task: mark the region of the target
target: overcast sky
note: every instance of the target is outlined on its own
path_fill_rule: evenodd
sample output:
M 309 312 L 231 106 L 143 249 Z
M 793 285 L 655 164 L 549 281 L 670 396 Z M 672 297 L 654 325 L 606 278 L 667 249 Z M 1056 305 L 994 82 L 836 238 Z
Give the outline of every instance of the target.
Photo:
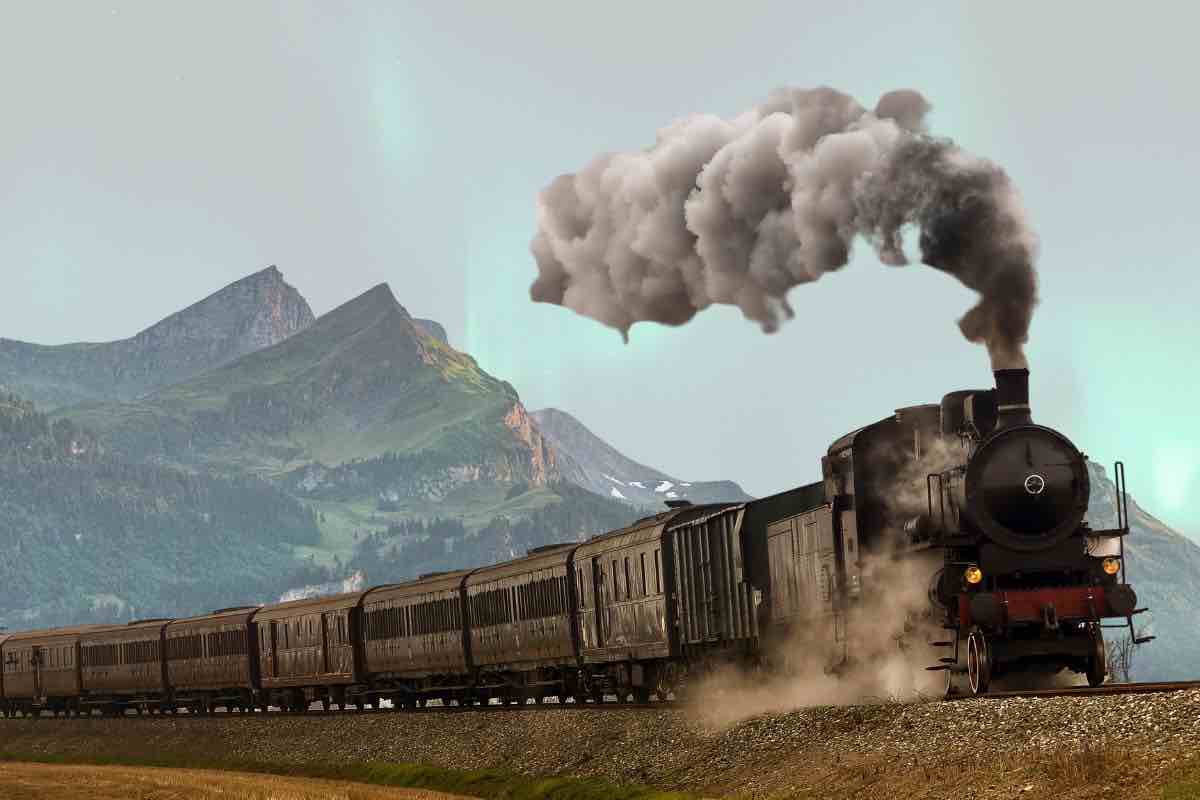
M 455 345 L 516 386 L 530 409 L 552 405 L 568 410 L 628 455 L 688 479 L 733 478 L 758 495 L 815 479 L 820 452 L 838 435 L 908 404 L 935 401 L 948 389 L 990 384 L 986 354 L 959 338 L 954 322 L 973 296 L 946 276 L 921 267 L 887 268 L 864 246 L 848 268 L 790 294 L 798 316 L 770 337 L 729 308 L 707 310 L 683 328 L 636 325 L 626 346 L 616 332 L 562 309 L 529 302 L 536 193 L 558 174 L 578 170 L 597 152 L 649 146 L 658 127 L 691 112 L 735 115 L 780 86 L 834 85 L 870 106 L 887 89 L 915 87 L 933 101 L 932 129 L 1003 165 L 1021 191 L 1041 240 L 1041 295 L 1030 346 L 1035 419 L 1061 428 L 1098 461 L 1126 460 L 1133 492 L 1148 509 L 1192 534 L 1200 534 L 1200 395 L 1196 184 L 1200 173 L 1200 104 L 1195 103 L 1197 13 L 1143 2 L 1109 14 L 1094 3 L 931 3 L 680 2 L 338 3 L 0 2 L 0 336 L 46 343 L 121 338 L 252 271 L 275 263 L 320 313 L 385 280 L 413 314 L 441 320 Z

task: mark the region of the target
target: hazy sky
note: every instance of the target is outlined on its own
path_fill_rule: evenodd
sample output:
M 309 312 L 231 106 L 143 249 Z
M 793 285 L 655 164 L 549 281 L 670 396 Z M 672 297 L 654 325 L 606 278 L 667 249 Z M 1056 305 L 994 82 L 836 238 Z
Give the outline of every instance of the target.
M 1029 346 L 1035 419 L 1061 428 L 1098 461 L 1126 460 L 1132 489 L 1144 506 L 1192 534 L 1200 534 L 1200 332 L 1197 321 L 1197 180 L 1200 176 L 1200 106 L 1195 100 L 1197 12 L 1144 2 L 1110 14 L 1094 3 L 926 3 L 684 2 L 336 3 L 0 2 L 0 336 L 50 343 L 121 338 L 248 273 L 275 263 L 320 313 L 385 280 L 411 312 L 444 322 L 454 344 L 515 385 L 530 408 L 554 405 L 570 411 L 628 455 L 689 479 L 733 478 L 758 495 L 815 479 L 819 454 L 834 437 L 909 403 L 935 401 L 948 389 L 991 383 L 985 352 L 960 339 L 953 321 L 974 302 L 971 293 L 932 269 L 882 267 L 865 246 L 846 270 L 791 292 L 797 318 L 769 337 L 730 308 L 710 309 L 682 329 L 635 325 L 629 345 L 599 323 L 528 300 L 535 193 L 558 174 L 577 170 L 599 151 L 649 146 L 657 128 L 689 112 L 738 113 L 778 86 L 833 85 L 870 106 L 887 89 L 915 87 L 933 101 L 932 128 L 1008 169 L 1041 237 L 1041 302 Z

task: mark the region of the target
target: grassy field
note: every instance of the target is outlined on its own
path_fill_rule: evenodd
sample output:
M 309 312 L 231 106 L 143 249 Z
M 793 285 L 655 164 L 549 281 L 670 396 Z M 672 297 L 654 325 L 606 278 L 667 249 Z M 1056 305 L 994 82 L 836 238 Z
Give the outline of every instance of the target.
M 216 771 L 137 767 L 19 763 L 0 764 L 0 796 L 10 800 L 152 800 L 280 800 L 456 800 L 463 797 L 425 789 L 388 788 L 311 778 L 298 778 Z
M 219 796 L 236 800 L 408 800 L 437 800 L 462 797 L 481 798 L 488 800 L 694 800 L 690 795 L 638 786 L 618 785 L 594 778 L 532 777 L 497 769 L 459 770 L 413 764 L 352 764 L 304 765 L 230 761 L 182 754 L 156 759 L 63 757 L 45 754 L 0 750 L 0 798 L 7 800 L 40 800 L 47 798 L 99 800 L 189 800 Z M 201 787 L 194 793 L 185 779 L 191 776 Z M 400 794 L 399 789 L 422 790 Z

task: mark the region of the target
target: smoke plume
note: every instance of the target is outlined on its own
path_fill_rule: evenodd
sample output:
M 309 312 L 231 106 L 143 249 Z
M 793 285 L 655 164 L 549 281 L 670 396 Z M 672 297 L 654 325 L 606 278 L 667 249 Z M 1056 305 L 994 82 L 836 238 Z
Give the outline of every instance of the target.
M 924 119 L 931 106 L 917 91 L 890 91 L 868 112 L 848 95 L 829 88 L 777 90 L 762 104 L 731 119 L 696 114 L 660 129 L 655 144 L 644 151 L 602 155 L 577 173 L 560 176 L 538 195 L 538 230 L 531 246 L 540 274 L 530 289 L 532 300 L 560 304 L 623 332 L 641 320 L 680 326 L 713 302 L 734 305 L 769 333 L 793 313 L 786 299 L 788 290 L 847 264 L 856 235 L 865 238 L 887 265 L 907 264 L 900 233 L 909 225 L 920 228 L 921 261 L 953 275 L 981 297 L 959 322 L 967 339 L 987 344 L 994 368 L 1025 366 L 1023 351 L 1037 294 L 1033 263 L 1037 241 L 1027 225 L 1015 191 L 1002 169 L 926 132 Z

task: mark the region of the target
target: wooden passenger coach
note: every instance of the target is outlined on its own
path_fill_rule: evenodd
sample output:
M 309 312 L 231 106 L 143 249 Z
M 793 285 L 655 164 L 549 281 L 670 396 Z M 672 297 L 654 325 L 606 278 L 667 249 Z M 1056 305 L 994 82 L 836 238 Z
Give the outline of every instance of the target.
M 366 592 L 356 592 L 332 596 L 292 601 L 263 607 L 254 617 L 259 654 L 261 681 L 265 702 L 293 710 L 306 710 L 312 701 L 319 700 L 327 707 L 332 704 L 343 706 L 347 703 L 347 689 L 361 684 L 360 654 L 357 648 L 360 604 Z
M 540 702 L 545 695 L 574 694 L 574 683 L 564 689 L 565 669 L 577 664 L 577 636 L 572 620 L 572 587 L 570 579 L 570 558 L 578 545 L 564 544 L 534 548 L 525 558 L 472 571 L 465 580 L 470 622 L 469 651 L 477 672 L 477 683 L 482 697 L 495 695 L 512 700 L 530 697 Z
M 409 583 L 379 587 L 368 591 L 362 599 L 363 666 L 365 675 L 373 693 L 389 695 L 393 703 L 403 706 L 415 706 L 436 695 L 462 695 L 471 672 L 463 621 L 463 585 L 469 569 L 428 576 Z
M 126 626 L 106 626 L 84 633 L 80 639 L 83 693 L 82 706 L 101 709 L 110 713 L 121 713 L 127 708 L 133 708 L 140 712 L 173 707 L 163 659 L 163 634 L 169 619 L 133 621 Z
M 257 699 L 255 693 L 260 681 L 257 649 L 252 627 L 258 606 L 220 610 L 206 616 L 175 620 L 165 628 L 165 648 L 167 678 L 175 693 L 175 701 L 200 713 L 207 713 L 217 706 L 254 710 Z
M 82 626 L 69 628 L 13 634 L 0 639 L 0 661 L 3 665 L 3 677 L 2 684 L 5 715 L 36 714 L 46 710 L 56 713 L 76 713 L 79 709 L 79 699 L 82 693 L 79 646 L 80 635 L 99 626 Z

